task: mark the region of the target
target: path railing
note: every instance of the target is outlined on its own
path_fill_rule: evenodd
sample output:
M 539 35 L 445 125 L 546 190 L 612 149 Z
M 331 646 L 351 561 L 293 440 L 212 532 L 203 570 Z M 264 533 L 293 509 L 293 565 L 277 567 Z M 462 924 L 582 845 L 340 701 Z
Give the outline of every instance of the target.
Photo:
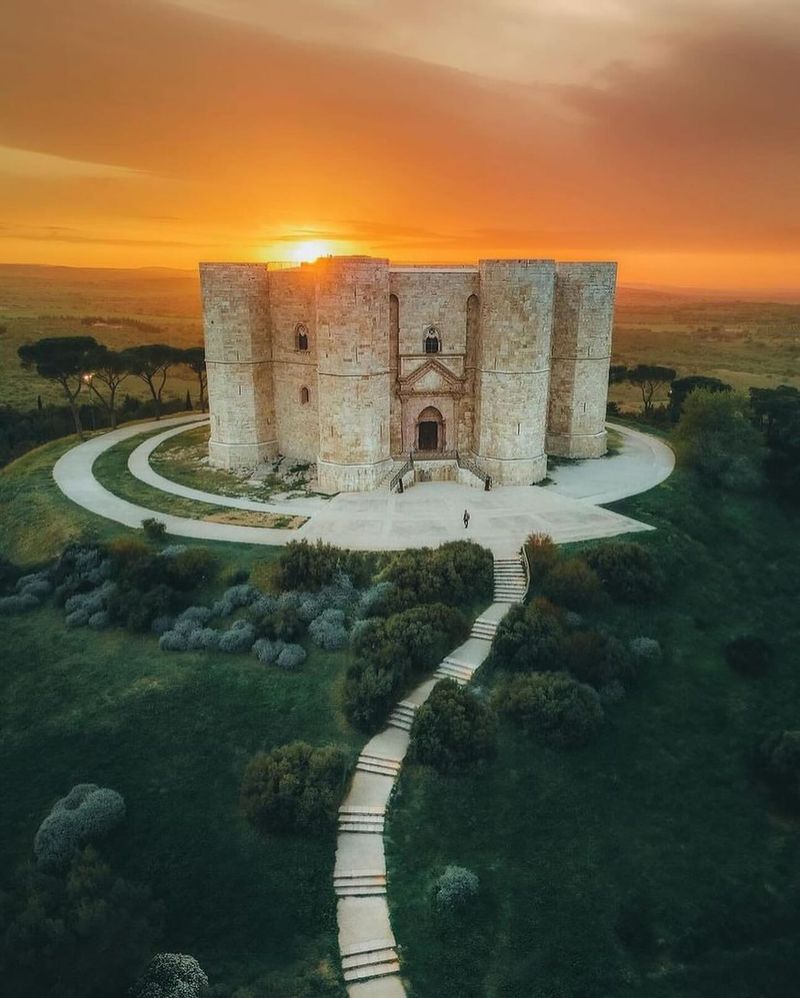
M 397 490 L 402 493 L 404 491 L 403 480 L 406 474 L 414 470 L 413 452 L 410 452 L 408 459 L 392 477 L 389 484 L 389 491 L 393 492 Z
M 456 451 L 455 454 L 458 467 L 468 471 L 484 483 L 485 491 L 490 491 L 492 486 L 492 480 L 491 476 L 482 471 L 476 462 L 468 458 Z

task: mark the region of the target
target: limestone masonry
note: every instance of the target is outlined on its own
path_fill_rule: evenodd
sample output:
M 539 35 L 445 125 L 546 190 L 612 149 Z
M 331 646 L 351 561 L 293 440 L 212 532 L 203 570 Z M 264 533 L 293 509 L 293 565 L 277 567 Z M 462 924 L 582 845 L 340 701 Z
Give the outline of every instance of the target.
M 296 268 L 274 269 L 262 264 L 200 264 L 211 420 L 210 461 L 215 466 L 244 470 L 281 454 L 294 463 L 316 463 L 319 488 L 330 492 L 367 490 L 386 484 L 397 466 L 412 454 L 418 467 L 437 468 L 447 457 L 472 463 L 495 484 L 530 484 L 546 476 L 546 454 L 575 458 L 599 457 L 606 452 L 605 418 L 616 276 L 615 263 L 556 263 L 551 260 L 482 260 L 477 267 L 391 266 L 385 258 L 329 257 Z

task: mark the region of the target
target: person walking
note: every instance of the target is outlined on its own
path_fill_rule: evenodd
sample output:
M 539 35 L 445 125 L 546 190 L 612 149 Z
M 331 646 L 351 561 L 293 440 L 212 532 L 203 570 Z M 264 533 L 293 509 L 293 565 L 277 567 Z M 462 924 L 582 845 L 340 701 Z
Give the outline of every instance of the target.
M 469 525 L 470 515 L 467 509 L 465 509 L 463 516 L 464 528 L 467 529 Z

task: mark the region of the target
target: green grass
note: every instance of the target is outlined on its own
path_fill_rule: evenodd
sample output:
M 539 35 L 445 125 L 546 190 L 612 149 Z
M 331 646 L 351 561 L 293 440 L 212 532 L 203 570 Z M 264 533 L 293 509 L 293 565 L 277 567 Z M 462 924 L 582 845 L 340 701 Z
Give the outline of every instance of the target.
M 768 500 L 733 497 L 704 490 L 680 470 L 656 490 L 614 505 L 614 509 L 658 526 L 659 530 L 640 539 L 657 551 L 671 578 L 668 594 L 652 608 L 614 608 L 603 617 L 619 634 L 657 636 L 666 652 L 665 665 L 650 672 L 622 702 L 609 708 L 601 736 L 586 750 L 569 753 L 546 749 L 503 723 L 498 759 L 481 771 L 461 778 L 443 778 L 422 767 L 408 768 L 388 825 L 388 855 L 393 923 L 414 995 L 586 998 L 625 994 L 655 998 L 787 996 L 796 994 L 798 920 L 759 928 L 754 912 L 757 896 L 772 904 L 800 893 L 800 826 L 775 814 L 749 774 L 748 755 L 765 731 L 798 724 L 800 681 L 796 653 L 799 636 L 800 544 L 796 519 Z M 433 879 L 449 862 L 467 866 L 482 878 L 482 902 L 467 926 L 454 934 L 443 933 L 431 917 L 426 894 Z M 731 673 L 721 658 L 721 643 L 746 630 L 762 634 L 775 645 L 778 661 L 763 680 L 748 680 Z M 650 900 L 657 946 L 646 956 L 628 951 L 614 932 L 620 906 L 638 891 Z M 688 936 L 706 934 L 687 957 Z

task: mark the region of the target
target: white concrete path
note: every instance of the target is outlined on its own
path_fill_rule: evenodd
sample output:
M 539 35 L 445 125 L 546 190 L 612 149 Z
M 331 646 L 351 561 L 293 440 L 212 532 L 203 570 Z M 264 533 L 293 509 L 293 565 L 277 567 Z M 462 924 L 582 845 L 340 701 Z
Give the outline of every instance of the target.
M 530 532 L 548 532 L 556 542 L 584 540 L 649 529 L 647 525 L 604 509 L 596 505 L 647 490 L 669 476 L 675 462 L 671 449 L 655 438 L 617 425 L 624 441 L 622 452 L 614 457 L 563 465 L 552 473 L 553 484 L 540 487 L 502 487 L 489 492 L 448 482 L 415 485 L 400 495 L 383 490 L 366 493 L 341 494 L 330 499 L 306 498 L 269 502 L 218 495 L 176 484 L 153 470 L 148 457 L 161 442 L 207 418 L 191 415 L 123 427 L 79 444 L 61 457 L 52 471 L 57 484 L 67 497 L 97 514 L 136 529 L 149 516 L 164 521 L 168 534 L 204 540 L 280 545 L 297 538 L 322 539 L 353 549 L 383 550 L 430 546 L 467 536 L 500 555 L 515 552 Z M 158 428 L 164 429 L 135 449 L 129 458 L 130 473 L 155 489 L 218 506 L 310 517 L 307 523 L 295 530 L 223 524 L 161 513 L 119 498 L 97 482 L 92 473 L 92 464 L 103 451 L 126 439 Z M 462 516 L 466 507 L 472 515 L 468 532 L 463 529 Z
M 406 994 L 400 975 L 401 968 L 387 902 L 387 878 L 383 836 L 385 816 L 393 788 L 409 746 L 409 733 L 416 710 L 427 700 L 439 678 L 452 678 L 461 685 L 465 685 L 489 654 L 494 631 L 513 603 L 496 601 L 481 614 L 478 620 L 489 622 L 489 629 L 481 638 L 471 637 L 442 661 L 433 676 L 420 684 L 396 705 L 385 728 L 366 743 L 360 755 L 349 792 L 339 811 L 339 830 L 333 880 L 336 894 L 340 953 L 343 973 L 350 998 L 399 998 Z M 494 559 L 495 599 L 511 579 L 519 586 L 520 600 L 524 598 L 528 582 L 519 553 L 505 559 Z

